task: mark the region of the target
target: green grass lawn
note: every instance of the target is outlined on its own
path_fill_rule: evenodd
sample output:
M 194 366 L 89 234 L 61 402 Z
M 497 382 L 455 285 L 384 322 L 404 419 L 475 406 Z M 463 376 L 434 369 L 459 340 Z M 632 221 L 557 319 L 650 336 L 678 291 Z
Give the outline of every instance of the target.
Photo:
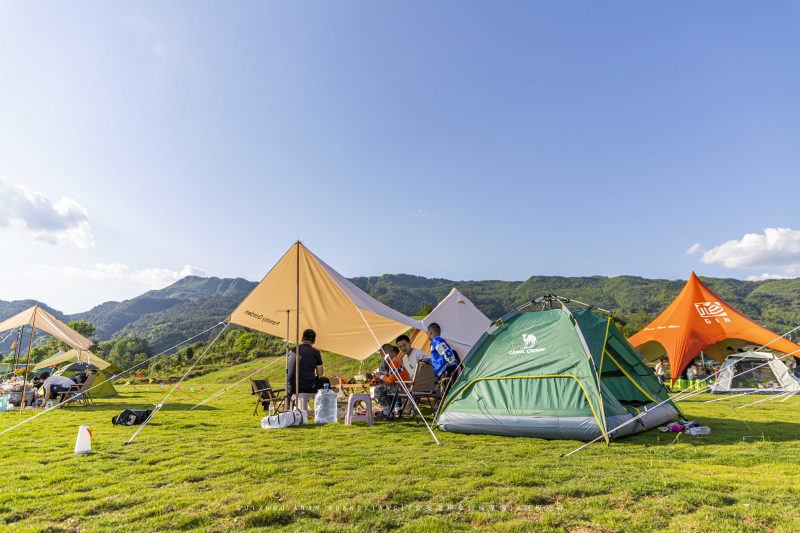
M 681 403 L 689 418 L 712 428 L 712 433 L 704 438 L 664 434 L 656 430 L 614 442 L 610 447 L 598 443 L 570 458 L 558 458 L 581 444 L 577 442 L 436 433 L 444 446 L 436 446 L 422 424 L 410 420 L 345 427 L 343 423 L 265 431 L 260 428 L 261 413 L 252 417 L 253 399 L 245 382 L 218 399 L 192 412 L 189 397 L 177 392 L 131 445 L 123 446 L 136 429 L 112 426 L 110 418 L 127 407 L 144 408 L 162 400 L 164 391 L 136 393 L 130 387 L 120 386 L 121 396 L 97 401 L 95 407 L 60 408 L 0 438 L 0 461 L 4 477 L 0 506 L 3 531 L 232 531 L 244 529 L 267 531 L 439 531 L 448 533 L 461 530 L 592 532 L 619 531 L 800 531 L 800 426 L 796 414 L 800 398 L 771 402 L 738 411 L 752 429 L 748 428 L 730 407 L 755 401 L 747 397 L 703 405 L 710 396 L 702 395 Z M 266 363 L 257 361 L 202 376 L 182 387 L 203 398 Z M 90 425 L 94 452 L 86 457 L 73 454 L 78 425 Z M 325 359 L 331 370 L 357 372 L 358 362 Z M 29 414 L 0 413 L 0 429 L 8 428 Z M 274 383 L 280 383 L 281 361 L 266 372 Z

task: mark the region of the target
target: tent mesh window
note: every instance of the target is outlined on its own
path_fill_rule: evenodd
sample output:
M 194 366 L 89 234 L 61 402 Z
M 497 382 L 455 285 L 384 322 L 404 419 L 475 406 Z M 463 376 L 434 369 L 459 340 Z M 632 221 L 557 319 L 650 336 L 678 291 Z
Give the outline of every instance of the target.
M 775 388 L 779 386 L 778 380 L 769 365 L 765 365 L 763 360 L 751 359 L 744 359 L 734 364 L 734 377 L 731 383 L 731 389 Z M 737 375 L 745 372 L 747 372 L 743 375 Z M 758 368 L 760 365 L 764 365 Z

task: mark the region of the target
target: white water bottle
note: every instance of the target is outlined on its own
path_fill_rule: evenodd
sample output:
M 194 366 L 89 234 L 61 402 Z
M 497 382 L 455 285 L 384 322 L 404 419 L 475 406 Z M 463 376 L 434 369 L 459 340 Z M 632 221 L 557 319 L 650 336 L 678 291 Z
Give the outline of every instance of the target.
M 275 413 L 275 409 L 274 402 L 270 401 L 268 410 L 270 418 L 272 415 L 273 417 Z

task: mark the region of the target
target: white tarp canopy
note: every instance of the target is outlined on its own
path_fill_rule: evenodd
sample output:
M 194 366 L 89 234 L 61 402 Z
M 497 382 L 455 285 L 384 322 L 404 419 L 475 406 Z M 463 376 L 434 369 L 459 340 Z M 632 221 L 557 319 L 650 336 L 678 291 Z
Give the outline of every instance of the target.
M 484 332 L 490 333 L 496 328 L 490 319 L 483 314 L 470 300 L 454 287 L 449 294 L 423 321 L 422 331 L 415 334 L 412 340 L 413 346 L 422 350 L 429 354 L 429 342 L 425 334 L 429 324 L 436 323 L 440 326 L 442 333 L 441 335 L 458 354 L 463 359 Z
M 800 390 L 800 383 L 793 377 L 784 363 L 773 354 L 764 352 L 744 352 L 730 355 L 724 362 L 719 372 L 717 381 L 712 388 L 712 394 L 721 394 L 754 392 L 768 394 L 790 392 Z
M 9 330 L 20 326 L 29 325 L 36 329 L 44 331 L 52 335 L 73 348 L 84 351 L 88 350 L 94 343 L 81 335 L 37 305 L 26 310 L 0 323 L 0 332 Z
M 297 323 L 297 288 L 299 282 L 300 333 L 308 327 L 317 333 L 315 347 L 362 361 L 379 350 L 380 344 L 389 342 L 411 328 L 423 328 L 422 323 L 392 309 L 371 297 L 313 254 L 298 241 L 279 261 L 253 291 L 247 296 L 226 321 L 284 338 L 295 339 Z

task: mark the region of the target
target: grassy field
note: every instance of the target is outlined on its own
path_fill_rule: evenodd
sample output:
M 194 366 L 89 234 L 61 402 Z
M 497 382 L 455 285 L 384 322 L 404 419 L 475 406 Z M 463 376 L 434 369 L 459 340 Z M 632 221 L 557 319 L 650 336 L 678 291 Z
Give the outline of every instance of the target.
M 135 429 L 112 426 L 110 419 L 127 407 L 144 408 L 162 400 L 164 391 L 138 393 L 122 385 L 120 397 L 96 401 L 96 407 L 57 409 L 0 438 L 0 462 L 4 476 L 0 505 L 3 531 L 220 531 L 412 531 L 452 532 L 465 530 L 591 532 L 622 531 L 800 531 L 800 426 L 796 415 L 800 399 L 771 402 L 738 411 L 750 429 L 731 408 L 754 401 L 744 397 L 705 405 L 706 394 L 682 403 L 688 417 L 713 429 L 705 438 L 664 434 L 656 430 L 614 442 L 610 448 L 599 443 L 570 458 L 558 458 L 581 444 L 573 442 L 436 433 L 444 446 L 436 446 L 422 424 L 410 420 L 344 427 L 343 423 L 268 431 L 260 429 L 261 414 L 252 417 L 253 402 L 248 385 L 242 384 L 208 405 L 190 412 L 192 400 L 177 392 L 131 445 L 123 446 Z M 266 363 L 258 361 L 203 376 L 181 388 L 203 398 Z M 72 453 L 79 424 L 92 427 L 93 453 L 84 457 Z M 0 429 L 6 429 L 28 415 L 0 414 Z M 332 361 L 329 368 L 354 373 L 359 363 Z M 266 372 L 274 382 L 280 382 L 281 361 Z

